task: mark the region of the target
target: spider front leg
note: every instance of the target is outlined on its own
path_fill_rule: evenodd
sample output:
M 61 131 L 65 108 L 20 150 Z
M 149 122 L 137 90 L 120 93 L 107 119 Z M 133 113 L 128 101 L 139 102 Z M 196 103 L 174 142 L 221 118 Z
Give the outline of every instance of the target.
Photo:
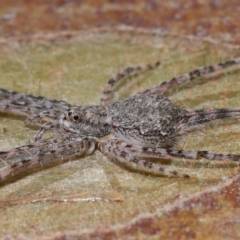
M 0 88 L 0 111 L 18 115 L 28 116 L 36 114 L 43 111 L 47 109 L 56 109 L 62 111 L 64 111 L 70 107 L 71 105 L 67 103 L 64 101 L 60 101 L 52 99 L 45 98 L 45 97 L 29 95 L 17 92 L 13 92 L 3 89 Z
M 101 98 L 100 103 L 101 105 L 106 106 L 110 103 L 112 99 L 113 91 L 114 86 L 124 78 L 128 76 L 132 73 L 134 72 L 136 73 L 141 71 L 142 72 L 149 70 L 151 70 L 159 66 L 160 64 L 160 62 L 159 61 L 155 62 L 155 63 L 142 66 L 137 66 L 129 67 L 125 69 L 121 72 L 119 73 L 115 76 L 108 80 L 108 82 L 105 87 L 103 91 L 103 94 Z
M 6 178 L 10 176 L 30 169 L 36 166 L 41 165 L 48 163 L 66 159 L 73 157 L 80 156 L 84 154 L 91 154 L 95 149 L 95 140 L 91 139 L 76 139 L 78 138 L 68 140 L 65 138 L 57 139 L 55 143 L 51 142 L 54 145 L 50 148 L 49 146 L 46 150 L 39 148 L 38 151 L 29 157 L 27 157 L 11 165 L 4 167 L 0 169 L 0 180 L 4 180 Z M 26 151 L 32 151 L 32 145 L 28 145 L 21 147 Z M 11 155 L 11 152 L 18 152 L 18 150 L 12 149 L 2 155 Z M 48 144 L 47 140 L 44 144 Z M 5 163 L 8 160 L 6 159 Z M 0 156 L 1 157 L 1 153 Z
M 178 177 L 187 178 L 190 176 L 186 174 L 182 174 L 175 171 L 170 170 L 162 165 L 161 164 L 157 164 L 141 159 L 141 157 L 149 157 L 149 155 L 143 156 L 144 154 L 144 147 L 136 147 L 128 144 L 120 140 L 116 139 L 112 139 L 107 141 L 99 143 L 99 148 L 101 152 L 108 156 L 115 157 L 120 161 L 124 163 L 128 162 L 134 164 L 143 168 L 152 170 L 155 172 L 159 172 L 164 175 Z M 161 156 L 157 156 L 159 157 L 168 158 L 172 156 L 168 155 L 166 151 L 162 151 Z
M 144 91 L 143 94 L 164 93 L 165 93 L 175 87 L 178 86 L 188 83 L 199 77 L 212 73 L 219 71 L 232 66 L 235 65 L 240 64 L 240 58 L 236 58 L 225 62 L 210 66 L 198 68 L 190 72 L 171 79 Z
M 25 121 L 26 124 L 31 125 L 33 124 L 34 125 L 37 123 L 41 122 L 42 120 L 45 121 L 49 119 L 49 120 L 53 122 L 54 121 L 58 121 L 58 120 L 62 113 L 63 112 L 55 109 L 49 109 L 47 110 L 41 111 L 35 114 L 31 114 Z

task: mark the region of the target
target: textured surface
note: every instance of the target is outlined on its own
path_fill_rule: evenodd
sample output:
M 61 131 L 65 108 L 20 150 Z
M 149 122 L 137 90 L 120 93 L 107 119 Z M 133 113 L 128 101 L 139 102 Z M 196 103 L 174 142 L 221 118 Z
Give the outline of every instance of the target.
M 174 145 L 176 141 L 177 135 L 175 128 L 178 122 L 184 114 L 184 110 L 183 110 L 176 106 L 165 97 L 160 95 L 152 94 L 154 95 L 137 95 L 123 100 L 117 101 L 109 106 L 109 118 L 112 117 L 109 121 L 113 128 L 121 139 L 125 139 L 129 144 L 134 144 L 147 147 L 153 147 L 157 145 L 162 148 Z
M 92 1 L 92 7 L 84 7 L 80 15 L 86 14 L 88 18 L 81 18 L 82 22 L 90 21 L 109 23 L 109 19 L 119 19 L 116 23 L 128 23 L 144 27 L 143 18 L 164 26 L 168 32 L 177 30 L 178 34 L 173 37 L 162 37 L 130 33 L 114 34 L 116 33 L 97 34 L 90 31 L 78 32 L 73 39 L 57 41 L 62 35 L 58 32 L 42 33 L 47 30 L 79 29 L 79 16 L 72 14 L 79 10 L 73 3 L 65 4 L 61 1 L 54 3 L 61 8 L 56 8 L 48 3 L 35 1 L 24 5 L 22 1 L 16 6 L 1 6 L 2 25 L 1 42 L 8 43 L 9 47 L 2 45 L 0 53 L 1 87 L 13 90 L 65 100 L 75 104 L 84 103 L 91 104 L 99 101 L 101 91 L 107 80 L 116 73 L 116 69 L 120 70 L 127 66 L 155 61 L 159 59 L 163 62 L 163 66 L 151 73 L 147 73 L 135 81 L 127 83 L 127 87 L 122 89 L 115 97 L 121 98 L 143 90 L 152 85 L 186 72 L 200 66 L 212 64 L 239 56 L 238 44 L 239 24 L 238 1 L 211 1 L 205 4 L 195 1 L 187 6 L 170 1 L 160 8 L 150 8 L 148 16 L 144 10 L 146 6 L 152 6 L 152 2 L 132 6 L 115 4 L 102 8 Z M 174 239 L 204 239 L 209 236 L 214 239 L 239 238 L 239 167 L 235 165 L 223 166 L 219 164 L 209 164 L 203 161 L 194 164 L 183 160 L 174 160 L 167 162 L 173 168 L 181 168 L 193 177 L 187 180 L 171 179 L 131 171 L 112 163 L 101 155 L 97 154 L 92 157 L 67 162 L 63 165 L 37 169 L 10 182 L 5 182 L 0 189 L 1 221 L 0 226 L 1 236 L 11 235 L 16 238 L 52 238 L 61 239 L 67 236 L 83 239 L 88 236 L 99 238 L 130 236 L 134 238 L 141 238 L 165 236 Z M 196 86 L 190 85 L 173 92 L 171 99 L 181 106 L 188 108 L 219 107 L 239 107 L 239 71 L 228 71 L 216 78 L 199 79 Z M 223 121 L 209 128 L 190 135 L 179 144 L 179 148 L 211 150 L 216 152 L 239 153 L 239 121 Z M 1 116 L 1 150 L 28 143 L 36 132 L 25 128 L 21 121 Z M 205 33 L 205 40 L 176 37 L 185 34 Z M 29 44 L 19 44 L 18 40 L 30 40 Z M 235 176 L 234 178 L 221 182 L 222 178 Z M 65 25 L 61 23 L 69 23 L 71 18 L 76 24 Z M 11 15 L 12 10 L 17 9 L 17 15 Z M 209 36 L 218 41 L 207 41 Z M 175 15 L 179 20 L 169 21 Z M 40 33 L 33 37 L 30 33 Z M 206 13 L 211 17 L 206 19 Z M 21 35 L 27 32 L 31 35 Z M 156 21 L 158 15 L 161 19 Z M 56 11 L 60 12 L 56 17 Z M 52 16 L 53 21 L 48 20 Z
M 240 43 L 239 28 L 240 28 L 239 5 L 239 0 L 233 0 L 230 2 L 227 0 L 214 0 L 202 1 L 196 0 L 188 2 L 184 0 L 174 1 L 167 1 L 143 0 L 139 1 L 117 0 L 93 0 L 89 1 L 75 0 L 54 0 L 50 1 L 46 0 L 31 1 L 27 0 L 19 0 L 17 3 L 13 0 L 8 1 L 2 1 L 0 4 L 0 11 L 2 23 L 0 29 L 1 36 L 16 36 L 22 33 L 26 34 L 39 33 L 39 31 L 54 31 L 86 29 L 90 27 L 124 24 L 140 27 L 157 27 L 173 34 L 185 36 L 185 34 L 201 37 L 211 38 L 232 44 Z

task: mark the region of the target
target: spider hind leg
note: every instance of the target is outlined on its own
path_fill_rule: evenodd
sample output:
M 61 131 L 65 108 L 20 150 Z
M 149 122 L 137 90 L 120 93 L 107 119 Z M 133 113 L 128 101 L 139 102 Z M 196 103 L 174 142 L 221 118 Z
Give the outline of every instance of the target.
M 205 67 L 201 67 L 194 70 L 190 72 L 171 79 L 163 82 L 158 85 L 157 85 L 142 92 L 144 94 L 148 94 L 159 93 L 163 94 L 178 86 L 184 85 L 185 84 L 191 82 L 197 78 L 203 76 L 216 72 L 235 65 L 240 64 L 240 58 L 236 58 L 222 63 Z
M 228 118 L 240 118 L 240 109 L 234 109 L 228 108 L 230 109 L 224 108 L 226 109 L 200 109 L 191 111 L 187 111 L 183 117 L 179 122 L 177 127 L 179 135 L 181 135 L 194 129 L 200 125 L 212 122 L 218 120 Z
M 159 172 L 160 173 L 166 176 L 169 176 L 185 178 L 189 178 L 189 175 L 172 170 L 170 170 L 166 167 L 160 164 L 156 164 L 143 159 L 138 158 L 137 156 L 142 155 L 142 152 L 133 146 L 130 145 L 120 140 L 113 139 L 105 142 L 100 143 L 99 147 L 101 151 L 102 152 L 106 155 L 113 157 L 115 157 L 120 161 L 123 163 L 131 163 L 144 169 L 153 171 L 157 173 Z M 162 157 L 168 157 L 166 156 L 168 155 L 164 156 Z

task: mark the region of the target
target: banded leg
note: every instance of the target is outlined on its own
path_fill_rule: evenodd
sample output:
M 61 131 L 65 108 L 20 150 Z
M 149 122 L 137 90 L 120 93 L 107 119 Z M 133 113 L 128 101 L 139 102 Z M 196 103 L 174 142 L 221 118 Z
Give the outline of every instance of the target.
M 39 142 L 34 142 L 34 143 L 18 147 L 5 151 L 0 151 L 0 162 L 2 161 L 1 160 L 7 164 L 7 162 L 11 161 L 20 159 L 18 158 L 23 158 L 30 157 L 37 154 L 41 152 L 46 152 L 52 150 L 56 150 L 58 147 L 68 143 L 69 144 L 70 144 L 76 140 L 76 141 L 80 141 L 81 140 L 77 134 L 72 134 L 74 133 L 69 134 L 65 133 L 65 135 L 58 138 L 55 138 L 46 140 Z
M 210 122 L 221 119 L 228 118 L 239 118 L 240 116 L 240 109 L 198 109 L 200 110 L 195 110 L 186 112 L 185 117 L 178 123 L 177 130 L 180 135 L 192 130 L 193 129 L 198 125 L 204 124 Z
M 156 63 L 146 65 L 144 66 L 137 66 L 129 67 L 125 69 L 121 72 L 119 73 L 115 76 L 110 79 L 109 80 L 104 89 L 103 92 L 102 96 L 100 100 L 100 104 L 104 106 L 106 106 L 110 103 L 112 99 L 113 91 L 114 86 L 124 78 L 130 75 L 131 73 L 136 72 L 151 70 L 159 66 L 160 64 L 160 62 L 154 62 Z
M 135 152 L 136 155 L 144 157 L 148 157 L 167 158 L 175 157 L 178 158 L 183 158 L 192 160 L 196 160 L 205 159 L 213 161 L 232 161 L 239 162 L 240 164 L 240 155 L 230 154 L 213 153 L 208 151 L 202 151 L 182 150 L 177 150 L 169 149 L 140 147 L 136 148 L 137 147 L 133 147 L 132 151 Z
M 120 140 L 108 140 L 110 141 L 103 142 L 99 144 L 100 151 L 104 153 L 104 154 L 108 156 L 115 157 L 120 161 L 124 163 L 129 162 L 146 169 L 154 170 L 153 171 L 162 173 L 163 175 L 170 176 L 187 178 L 190 177 L 186 174 L 182 174 L 175 171 L 169 170 L 161 164 L 157 164 L 141 159 L 135 157 L 138 156 L 144 157 L 140 154 L 139 156 L 139 152 L 133 147 Z M 169 155 L 164 156 L 169 158 Z M 147 157 L 149 156 L 146 153 Z
M 225 62 L 210 66 L 206 67 L 202 67 L 194 70 L 190 72 L 177 77 L 175 77 L 170 80 L 160 83 L 160 84 L 153 87 L 142 92 L 144 94 L 163 93 L 165 93 L 171 89 L 177 86 L 185 84 L 190 82 L 199 77 L 212 73 L 219 71 L 232 66 L 235 65 L 240 64 L 240 58 L 236 58 Z
M 26 116 L 30 116 L 31 115 L 36 114 L 47 109 L 55 109 L 60 111 L 64 111 L 69 108 L 70 108 L 71 105 L 64 101 L 60 101 L 46 98 L 39 96 L 37 97 L 32 95 L 28 95 L 21 93 L 17 92 L 13 92 L 3 89 L 0 88 L 0 111 L 18 115 Z
M 33 155 L 29 157 L 27 157 L 11 165 L 4 167 L 0 169 L 0 180 L 2 180 L 10 176 L 11 175 L 19 173 L 30 169 L 36 166 L 52 162 L 54 162 L 77 156 L 80 156 L 84 154 L 91 154 L 95 149 L 95 141 L 91 139 L 74 139 L 74 142 L 64 142 L 64 139 L 62 144 L 58 145 L 51 149 L 49 149 L 45 151 L 38 152 Z M 27 151 L 29 145 L 25 147 L 24 151 Z M 14 149 L 9 151 L 8 151 L 11 156 L 11 151 L 14 151 Z M 30 148 L 29 151 L 33 151 Z M 6 155 L 8 153 L 6 152 L 5 152 Z

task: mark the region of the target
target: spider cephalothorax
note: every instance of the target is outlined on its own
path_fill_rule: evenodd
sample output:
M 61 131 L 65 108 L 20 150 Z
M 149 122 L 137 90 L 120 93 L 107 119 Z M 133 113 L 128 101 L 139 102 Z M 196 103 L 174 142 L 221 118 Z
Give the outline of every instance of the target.
M 106 108 L 103 106 L 82 106 L 80 107 L 73 107 L 68 109 L 66 113 L 63 113 L 60 117 L 59 123 L 64 129 L 72 132 L 77 133 L 81 136 L 103 137 L 104 136 L 108 135 L 110 133 L 110 129 L 109 124 L 106 123 L 107 113 Z
M 190 82 L 196 78 L 240 63 L 240 57 L 229 61 L 208 67 L 202 67 L 153 87 L 126 99 L 111 102 L 114 85 L 125 77 L 137 71 L 152 69 L 159 65 L 159 61 L 152 65 L 129 67 L 109 80 L 105 88 L 99 106 L 73 106 L 63 101 L 59 101 L 0 89 L 0 111 L 26 116 L 28 123 L 41 125 L 41 128 L 35 136 L 35 140 L 32 144 L 12 149 L 8 151 L 0 152 L 0 158 L 5 162 L 15 160 L 13 164 L 0 169 L 0 179 L 4 179 L 9 176 L 43 163 L 92 153 L 97 149 L 107 156 L 116 158 L 123 162 L 129 162 L 161 173 L 170 176 L 188 177 L 188 175 L 169 170 L 162 165 L 153 163 L 143 159 L 152 157 L 163 158 L 179 157 L 189 159 L 199 159 L 204 158 L 209 160 L 240 161 L 240 155 L 211 153 L 207 151 L 175 150 L 174 145 L 181 136 L 201 125 L 223 118 L 240 117 L 240 109 L 213 109 L 185 110 L 173 103 L 163 94 L 174 87 Z M 56 130 L 59 134 L 51 139 L 43 139 L 43 135 L 50 129 Z M 41 120 L 48 119 L 47 123 L 42 125 Z

